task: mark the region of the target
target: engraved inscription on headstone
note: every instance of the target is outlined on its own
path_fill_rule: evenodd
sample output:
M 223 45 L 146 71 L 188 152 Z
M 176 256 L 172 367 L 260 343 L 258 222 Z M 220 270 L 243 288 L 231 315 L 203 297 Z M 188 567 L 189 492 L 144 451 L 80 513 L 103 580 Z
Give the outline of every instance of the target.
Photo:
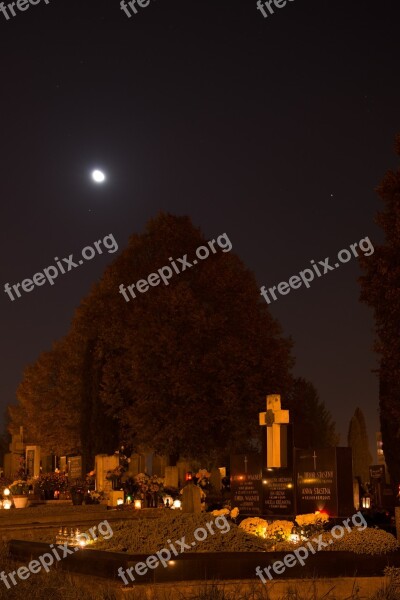
M 260 515 L 262 512 L 262 473 L 261 458 L 259 455 L 247 454 L 237 455 L 231 457 L 231 495 L 233 507 L 238 507 L 241 515 Z

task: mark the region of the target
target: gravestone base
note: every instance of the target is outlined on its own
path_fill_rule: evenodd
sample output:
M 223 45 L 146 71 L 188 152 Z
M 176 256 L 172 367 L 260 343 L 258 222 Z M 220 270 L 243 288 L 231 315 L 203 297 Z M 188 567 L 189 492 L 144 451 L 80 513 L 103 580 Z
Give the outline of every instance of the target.
M 107 505 L 111 507 L 115 507 L 118 506 L 118 500 L 122 499 L 123 501 L 124 499 L 124 491 L 122 490 L 112 490 L 108 492 L 108 496 Z

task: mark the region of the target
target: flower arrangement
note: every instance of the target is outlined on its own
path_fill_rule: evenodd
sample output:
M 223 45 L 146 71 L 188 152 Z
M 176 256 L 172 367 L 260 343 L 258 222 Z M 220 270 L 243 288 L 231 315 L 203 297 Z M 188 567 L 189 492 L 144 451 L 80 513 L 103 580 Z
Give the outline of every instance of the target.
M 103 491 L 97 491 L 93 490 L 88 493 L 89 498 L 92 500 L 93 504 L 98 504 L 102 502 L 105 498 L 105 492 Z
M 144 473 L 139 473 L 134 479 L 137 487 L 137 491 L 139 494 L 154 493 L 161 493 L 163 490 L 164 479 L 161 478 L 155 475 L 151 476 Z
M 24 476 L 26 479 L 26 470 L 25 457 L 20 455 L 19 460 L 19 464 L 18 469 L 15 474 L 16 480 L 23 480 Z
M 244 519 L 239 526 L 247 532 L 254 535 L 268 539 L 274 542 L 281 542 L 294 541 L 291 534 L 297 533 L 296 539 L 304 538 L 314 534 L 322 529 L 324 524 L 329 520 L 329 516 L 325 513 L 318 512 L 314 514 L 298 515 L 296 518 L 297 527 L 292 521 L 280 520 L 269 522 L 263 519 L 257 517 Z M 233 511 L 231 511 L 231 518 L 237 518 L 232 515 Z
M 299 515 L 296 516 L 295 521 L 299 526 L 304 527 L 311 525 L 322 525 L 326 523 L 329 519 L 328 513 L 317 511 L 315 513 Z
M 230 515 L 230 511 L 228 508 L 224 508 L 220 510 L 215 510 L 210 513 L 214 516 L 228 516 Z
M 47 473 L 39 475 L 37 482 L 40 488 L 43 491 L 52 493 L 56 490 L 63 492 L 67 491 L 68 483 L 68 479 L 64 474 L 60 473 Z
M 269 524 L 268 524 L 265 537 L 273 540 L 277 542 L 285 541 L 289 540 L 293 529 L 293 522 L 284 520 L 276 520 Z
M 27 482 L 21 479 L 17 479 L 19 480 L 15 480 L 9 487 L 12 494 L 13 495 L 28 495 L 29 490 L 29 486 Z
M 232 520 L 236 520 L 239 514 L 239 508 L 235 507 L 230 512 L 230 517 Z
M 115 479 L 117 479 L 121 477 L 125 471 L 125 468 L 120 464 L 112 470 L 109 470 L 106 475 L 106 479 L 111 481 Z
M 324 512 L 316 511 L 315 513 L 305 514 L 296 516 L 295 520 L 298 526 L 299 527 L 295 527 L 296 532 L 304 538 L 305 537 L 307 538 L 323 530 L 324 526 L 329 520 L 329 515 Z
M 245 518 L 240 524 L 239 527 L 248 533 L 256 536 L 266 538 L 266 531 L 268 526 L 268 522 L 266 520 L 256 517 Z
M 234 521 L 236 520 L 239 514 L 239 509 L 236 507 L 231 510 L 227 507 L 224 508 L 219 510 L 214 510 L 210 513 L 215 517 L 222 516 L 226 516 L 233 520 Z

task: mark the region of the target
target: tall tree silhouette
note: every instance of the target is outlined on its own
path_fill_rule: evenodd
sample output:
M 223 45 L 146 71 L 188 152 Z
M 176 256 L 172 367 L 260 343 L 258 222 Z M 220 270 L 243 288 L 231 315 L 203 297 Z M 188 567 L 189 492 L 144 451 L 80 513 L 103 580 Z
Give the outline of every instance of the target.
M 369 481 L 369 466 L 372 465 L 372 456 L 370 452 L 369 443 L 365 419 L 364 415 L 360 408 L 357 407 L 353 416 L 350 421 L 348 433 L 348 446 L 352 448 L 353 462 L 353 475 L 356 477 L 360 477 L 362 483 Z
M 365 273 L 361 278 L 361 300 L 373 308 L 374 312 L 376 338 L 375 349 L 379 356 L 379 395 L 380 417 L 383 447 L 385 458 L 393 483 L 400 483 L 400 337 L 399 333 L 400 313 L 400 168 L 387 172 L 377 190 L 383 204 L 383 210 L 376 216 L 376 221 L 384 233 L 384 244 L 376 245 L 373 256 L 360 257 L 360 263 Z M 400 136 L 396 138 L 396 152 L 400 157 Z
M 328 447 L 334 446 L 339 443 L 339 437 L 336 430 L 336 426 L 330 413 L 323 402 L 319 398 L 317 391 L 312 383 L 303 378 L 294 379 L 294 381 L 287 398 L 283 400 L 290 412 L 290 419 L 294 426 L 294 446 L 305 448 Z

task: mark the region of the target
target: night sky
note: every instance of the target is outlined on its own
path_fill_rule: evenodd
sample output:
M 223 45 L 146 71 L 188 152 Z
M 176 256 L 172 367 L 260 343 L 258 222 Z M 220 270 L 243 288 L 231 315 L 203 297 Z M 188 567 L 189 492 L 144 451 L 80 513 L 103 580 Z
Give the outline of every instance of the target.
M 397 0 L 294 0 L 265 19 L 256 7 L 256 0 L 153 0 L 129 19 L 120 8 L 119 0 L 43 0 L 7 20 L 0 12 L 1 76 L 1 271 L 0 286 L 20 282 L 55 262 L 112 233 L 122 250 L 132 232 L 142 232 L 146 222 L 161 209 L 179 215 L 188 214 L 210 239 L 226 231 L 234 250 L 255 273 L 260 285 L 274 286 L 306 268 L 367 236 L 375 243 L 383 238 L 373 220 L 380 203 L 374 189 L 388 168 L 395 168 L 394 137 L 400 130 L 399 26 L 400 4 Z M 358 264 L 352 261 L 271 304 L 269 308 L 295 342 L 296 374 L 310 379 L 332 412 L 345 445 L 349 419 L 358 404 L 366 414 L 371 439 L 377 429 L 378 387 L 374 367 L 372 311 L 359 303 Z M 117 254 L 104 254 L 60 277 L 12 302 L 6 293 L 1 292 L 1 410 L 13 401 L 24 367 L 66 333 L 76 307 Z M 109 176 L 106 185 L 96 186 L 90 179 L 90 170 L 101 166 Z

